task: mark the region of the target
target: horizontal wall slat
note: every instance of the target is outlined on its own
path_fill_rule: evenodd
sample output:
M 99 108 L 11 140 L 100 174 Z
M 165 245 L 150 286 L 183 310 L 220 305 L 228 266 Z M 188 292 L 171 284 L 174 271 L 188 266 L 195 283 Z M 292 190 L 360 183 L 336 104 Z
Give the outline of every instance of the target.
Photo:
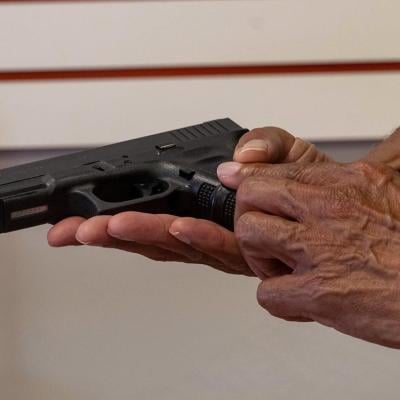
M 0 148 L 54 147 L 94 145 L 124 140 L 221 117 L 230 117 L 246 127 L 277 125 L 287 129 L 300 136 L 315 140 L 334 140 L 379 139 L 400 124 L 399 108 L 400 100 L 400 74 L 382 74 L 286 77 L 257 77 L 190 79 L 185 80 L 173 79 L 122 81 L 91 81 L 85 82 L 4 84 L 0 86 Z
M 361 5 L 359 0 L 339 0 L 331 3 L 318 0 L 247 0 L 229 1 L 207 1 L 64 3 L 0 5 L 0 69 L 34 69 L 87 67 L 229 64 L 252 63 L 282 63 L 348 60 L 368 60 L 395 59 L 400 57 L 398 42 L 400 35 L 400 25 L 398 19 L 400 4 L 397 0 L 364 0 Z

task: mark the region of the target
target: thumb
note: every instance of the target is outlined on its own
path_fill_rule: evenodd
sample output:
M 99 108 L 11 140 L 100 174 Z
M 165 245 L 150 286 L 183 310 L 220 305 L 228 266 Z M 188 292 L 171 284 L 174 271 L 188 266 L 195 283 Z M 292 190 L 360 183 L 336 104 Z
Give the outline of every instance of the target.
M 313 316 L 316 308 L 312 301 L 312 289 L 315 278 L 314 272 L 310 272 L 300 275 L 295 273 L 267 279 L 260 283 L 257 293 L 257 299 L 260 305 L 268 311 L 273 316 L 287 320 L 306 321 L 314 320 Z
M 280 163 L 303 162 L 313 162 L 330 161 L 329 157 L 316 149 L 315 145 L 299 138 L 295 137 L 288 132 L 282 129 L 274 127 L 267 127 L 263 128 L 258 128 L 251 131 L 244 135 L 240 140 L 235 151 L 234 160 L 241 163 Z
M 400 128 L 398 128 L 391 136 L 373 148 L 366 157 L 363 158 L 364 161 L 373 162 L 377 162 L 382 163 L 397 170 L 400 170 Z

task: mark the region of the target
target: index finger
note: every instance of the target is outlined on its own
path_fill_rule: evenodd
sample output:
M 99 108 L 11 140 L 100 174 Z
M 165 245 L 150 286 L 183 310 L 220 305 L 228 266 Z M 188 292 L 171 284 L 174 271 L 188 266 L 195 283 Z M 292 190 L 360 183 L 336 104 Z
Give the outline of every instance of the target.
M 76 238 L 76 233 L 81 225 L 87 220 L 81 217 L 70 217 L 58 223 L 51 228 L 48 233 L 48 241 L 49 245 L 53 247 L 74 246 L 78 246 L 82 244 Z
M 279 164 L 242 164 L 235 162 L 228 162 L 220 165 L 217 171 L 220 181 L 226 186 L 233 189 L 237 189 L 244 180 L 250 177 L 265 177 L 281 179 L 294 180 L 301 183 L 319 185 L 332 184 L 338 182 L 341 178 L 341 174 L 336 173 L 343 171 L 343 165 L 336 163 L 309 163 L 305 164 L 301 163 Z

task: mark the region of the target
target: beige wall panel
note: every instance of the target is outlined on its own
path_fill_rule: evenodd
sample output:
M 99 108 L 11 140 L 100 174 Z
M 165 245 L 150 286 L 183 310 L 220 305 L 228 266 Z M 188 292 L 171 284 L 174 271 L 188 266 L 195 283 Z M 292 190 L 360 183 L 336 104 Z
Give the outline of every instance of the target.
M 15 333 L 16 325 L 16 289 L 15 285 L 16 281 L 16 264 L 13 242 L 6 239 L 0 241 L 0 252 L 1 256 L 0 269 L 0 398 L 16 400 L 14 397 L 16 388 L 14 379 L 15 375 L 16 360 L 15 355 L 16 349 L 15 345 L 16 337 Z
M 391 59 L 400 57 L 398 41 L 400 30 L 398 19 L 400 11 L 400 2 L 396 0 L 342 0 L 332 1 L 310 0 L 268 0 L 212 1 L 105 2 L 76 4 L 72 3 L 2 5 L 0 9 L 0 69 L 59 68 L 86 66 L 143 65 L 178 64 L 302 62 L 366 59 Z
M 127 253 L 91 248 L 49 249 L 45 241 L 46 227 L 1 236 L 3 268 L 13 259 L 13 274 L 0 282 L 0 292 L 12 285 L 14 305 L 12 312 L 12 335 L 3 342 L 10 349 L 9 360 L 14 361 L 13 378 L 7 382 L 15 394 L 9 397 L 4 386 L 0 386 L 0 398 L 7 400 L 156 400 L 241 400 L 245 399 L 260 400 L 314 399 L 335 400 L 397 400 L 400 389 L 398 352 L 356 340 L 315 324 L 287 323 L 271 317 L 258 306 L 256 297 L 257 279 L 228 276 L 205 267 L 170 263 L 158 264 Z
M 399 123 L 400 85 L 400 74 L 331 75 L 284 77 L 217 78 L 199 79 L 124 80 L 51 83 L 17 83 L 0 85 L 0 147 L 5 148 L 22 148 L 94 145 L 125 140 L 226 116 L 249 128 L 268 125 L 277 125 L 294 132 L 299 136 L 314 140 L 329 140 L 376 139 L 390 133 Z

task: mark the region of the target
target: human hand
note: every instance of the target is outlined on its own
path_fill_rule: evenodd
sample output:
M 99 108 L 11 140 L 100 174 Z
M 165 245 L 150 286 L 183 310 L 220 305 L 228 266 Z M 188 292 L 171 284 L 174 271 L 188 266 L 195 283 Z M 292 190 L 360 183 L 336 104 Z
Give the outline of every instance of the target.
M 385 140 L 374 147 L 364 159 L 365 161 L 370 162 L 379 162 L 391 167 L 399 172 L 400 168 L 400 127 L 396 131 Z
M 235 231 L 241 251 L 248 265 L 263 280 L 257 294 L 259 303 L 273 315 L 287 320 L 306 321 L 315 321 L 355 337 L 386 346 L 400 348 L 400 176 L 395 170 L 382 164 L 365 161 L 347 165 L 332 163 L 301 165 L 296 164 L 243 166 L 230 177 L 225 175 L 225 183 L 233 187 L 238 187 L 236 225 Z M 293 272 L 284 276 L 268 278 L 270 259 L 277 259 Z
M 49 244 L 55 247 L 85 244 L 118 249 L 140 254 L 148 258 L 159 261 L 176 261 L 205 264 L 226 272 L 247 275 L 253 275 L 253 271 L 248 267 L 240 252 L 237 242 L 233 233 L 212 222 L 190 218 L 180 218 L 169 215 L 155 215 L 132 212 L 128 212 L 113 216 L 98 216 L 88 220 L 78 217 L 69 218 L 57 224 L 49 231 L 48 238 Z M 234 157 L 236 161 L 244 163 L 249 162 L 261 162 L 278 163 L 299 161 L 304 162 L 313 162 L 330 160 L 325 154 L 317 151 L 314 145 L 297 138 L 278 128 L 261 128 L 252 131 L 244 135 L 238 144 Z M 282 273 L 281 263 L 272 259 L 269 266 L 272 275 Z
M 250 152 L 251 158 L 245 152 L 242 158 L 239 157 L 240 151 L 245 146 L 253 148 L 257 146 L 249 145 L 258 142 L 258 136 L 262 136 L 266 133 L 264 129 L 255 129 L 244 137 L 244 143 L 239 143 L 235 155 L 235 161 L 222 164 L 218 170 L 219 177 L 223 184 L 233 189 L 237 190 L 239 185 L 245 178 L 255 176 L 263 176 L 264 172 L 268 174 L 269 170 L 268 162 L 264 155 L 269 152 Z M 291 163 L 295 162 L 305 164 L 312 162 L 328 162 L 332 160 L 323 153 L 318 153 L 313 145 L 295 138 L 286 132 L 276 128 L 267 128 L 268 132 L 269 148 L 274 148 L 273 155 L 281 154 L 278 158 L 278 163 L 286 162 Z M 362 160 L 369 162 L 381 163 L 399 170 L 400 168 L 400 127 L 391 136 L 374 147 Z M 272 258 L 266 258 L 262 261 L 263 267 L 259 272 L 258 276 L 262 279 L 287 273 L 291 269 L 278 259 Z M 327 170 L 327 176 L 322 178 L 326 180 L 335 179 Z M 257 159 L 258 163 L 251 163 L 250 159 Z M 285 144 L 278 145 L 281 141 L 283 137 L 285 140 Z M 270 159 L 275 159 L 271 154 Z M 257 147 L 263 148 L 262 144 Z

